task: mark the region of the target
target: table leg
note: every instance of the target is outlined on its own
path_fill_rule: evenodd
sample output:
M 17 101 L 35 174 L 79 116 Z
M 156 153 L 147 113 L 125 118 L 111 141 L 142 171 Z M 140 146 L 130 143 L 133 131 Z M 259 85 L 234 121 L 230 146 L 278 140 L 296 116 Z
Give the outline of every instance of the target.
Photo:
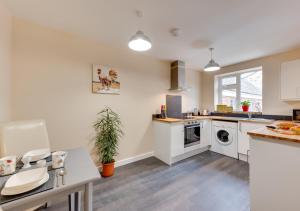
M 74 193 L 73 193 L 68 196 L 69 200 L 69 211 L 80 211 L 81 207 L 81 201 L 80 192 L 76 192 Z
M 80 192 L 76 192 L 75 195 L 75 211 L 80 211 L 81 209 L 81 201 Z
M 69 195 L 68 198 L 68 203 L 69 211 L 74 211 L 74 193 L 73 193 Z
M 84 211 L 92 211 L 93 199 L 93 184 L 92 182 L 85 184 L 84 199 Z

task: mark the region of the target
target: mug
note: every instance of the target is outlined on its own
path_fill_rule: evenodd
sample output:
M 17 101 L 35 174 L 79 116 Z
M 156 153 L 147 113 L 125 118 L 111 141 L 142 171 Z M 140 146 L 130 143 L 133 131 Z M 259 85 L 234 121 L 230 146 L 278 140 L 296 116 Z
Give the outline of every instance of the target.
M 0 159 L 0 175 L 2 176 L 12 174 L 16 171 L 16 156 L 6 156 L 8 157 L 4 157 Z
M 63 151 L 56 151 L 58 152 L 53 152 L 52 155 L 52 168 L 60 168 L 64 167 L 64 162 L 66 158 L 67 154 L 67 152 Z

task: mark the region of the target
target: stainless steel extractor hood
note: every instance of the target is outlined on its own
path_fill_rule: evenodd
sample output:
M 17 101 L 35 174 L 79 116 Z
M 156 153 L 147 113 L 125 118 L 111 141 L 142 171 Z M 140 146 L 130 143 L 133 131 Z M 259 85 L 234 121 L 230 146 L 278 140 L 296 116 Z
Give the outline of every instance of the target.
M 172 91 L 176 91 L 178 92 L 185 91 L 187 90 L 185 78 L 185 62 L 178 60 L 171 63 L 171 88 L 168 90 Z

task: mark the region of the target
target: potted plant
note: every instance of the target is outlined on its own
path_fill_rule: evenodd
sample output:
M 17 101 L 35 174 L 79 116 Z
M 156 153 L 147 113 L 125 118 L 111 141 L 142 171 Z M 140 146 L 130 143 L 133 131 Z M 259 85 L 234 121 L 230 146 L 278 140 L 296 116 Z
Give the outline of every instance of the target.
M 243 112 L 248 112 L 249 108 L 249 107 L 251 103 L 249 100 L 246 100 L 241 102 Z
M 117 149 L 118 151 L 118 143 L 120 139 L 123 134 L 121 121 L 119 115 L 113 111 L 108 107 L 97 113 L 100 115 L 94 125 L 94 128 L 96 132 L 95 142 L 95 146 L 99 157 L 99 160 L 102 164 L 102 177 L 108 177 L 114 175 L 114 164 L 115 162 L 114 157 L 118 154 Z

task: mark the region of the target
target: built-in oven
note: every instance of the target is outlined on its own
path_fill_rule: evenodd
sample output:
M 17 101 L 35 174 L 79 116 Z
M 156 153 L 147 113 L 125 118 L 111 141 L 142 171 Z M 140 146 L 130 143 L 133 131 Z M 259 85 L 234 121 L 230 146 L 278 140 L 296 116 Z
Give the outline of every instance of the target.
M 184 148 L 185 148 L 196 145 L 200 144 L 200 121 L 190 121 L 186 123 L 185 122 L 184 129 Z

